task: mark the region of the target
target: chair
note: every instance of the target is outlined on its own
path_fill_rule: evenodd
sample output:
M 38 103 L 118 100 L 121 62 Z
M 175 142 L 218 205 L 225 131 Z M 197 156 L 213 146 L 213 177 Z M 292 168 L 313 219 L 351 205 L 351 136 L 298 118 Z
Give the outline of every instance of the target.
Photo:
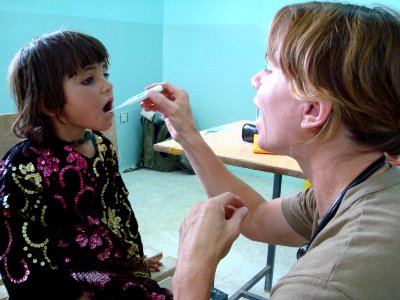
M 11 129 L 12 125 L 14 122 L 16 118 L 16 114 L 12 113 L 8 114 L 1 114 L 0 117 L 0 134 L 1 138 L 0 149 L 0 159 L 5 155 L 10 148 L 16 144 L 19 140 L 13 133 Z

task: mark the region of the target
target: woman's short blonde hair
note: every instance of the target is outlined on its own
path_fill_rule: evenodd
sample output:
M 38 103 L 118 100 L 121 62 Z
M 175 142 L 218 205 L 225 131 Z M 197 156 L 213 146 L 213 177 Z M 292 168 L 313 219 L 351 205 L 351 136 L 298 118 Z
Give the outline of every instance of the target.
M 393 154 L 400 154 L 400 13 L 382 6 L 370 8 L 365 6 L 328 2 L 309 2 L 286 6 L 277 12 L 270 30 L 268 40 L 267 58 L 281 68 L 288 82 L 291 93 L 300 100 L 317 101 L 330 101 L 333 106 L 333 112 L 328 120 L 320 130 L 316 132 L 312 141 L 323 141 L 333 135 L 340 124 L 344 124 L 355 141 L 370 148 Z

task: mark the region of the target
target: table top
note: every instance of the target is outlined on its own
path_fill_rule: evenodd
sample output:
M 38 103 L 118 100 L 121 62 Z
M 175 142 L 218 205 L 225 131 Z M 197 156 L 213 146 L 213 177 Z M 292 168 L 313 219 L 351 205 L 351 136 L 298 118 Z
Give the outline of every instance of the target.
M 300 178 L 305 178 L 297 162 L 293 159 L 287 156 L 282 155 L 253 153 L 253 144 L 242 140 L 242 128 L 245 123 L 254 123 L 254 121 L 246 120 L 237 121 L 201 131 L 203 138 L 220 159 L 226 164 L 262 171 Z M 184 152 L 180 144 L 171 139 L 153 145 L 155 151 L 178 155 L 184 155 Z

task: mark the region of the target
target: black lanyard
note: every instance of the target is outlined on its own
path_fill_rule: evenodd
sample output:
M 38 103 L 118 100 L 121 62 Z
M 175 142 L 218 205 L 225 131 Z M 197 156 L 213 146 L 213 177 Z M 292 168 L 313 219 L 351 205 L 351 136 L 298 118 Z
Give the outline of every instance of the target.
M 375 161 L 366 169 L 353 180 L 340 194 L 331 206 L 320 223 L 309 242 L 298 249 L 297 254 L 297 259 L 298 259 L 305 255 L 309 247 L 316 237 L 334 216 L 339 208 L 340 204 L 346 193 L 349 189 L 363 182 L 364 181 L 384 165 L 386 161 L 385 154 Z

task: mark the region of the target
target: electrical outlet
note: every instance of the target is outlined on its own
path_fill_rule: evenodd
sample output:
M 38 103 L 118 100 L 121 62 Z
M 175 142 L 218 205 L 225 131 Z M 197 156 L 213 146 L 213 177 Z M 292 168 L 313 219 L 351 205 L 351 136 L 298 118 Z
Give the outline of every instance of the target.
M 128 121 L 128 112 L 121 112 L 120 115 L 120 123 L 127 123 Z

